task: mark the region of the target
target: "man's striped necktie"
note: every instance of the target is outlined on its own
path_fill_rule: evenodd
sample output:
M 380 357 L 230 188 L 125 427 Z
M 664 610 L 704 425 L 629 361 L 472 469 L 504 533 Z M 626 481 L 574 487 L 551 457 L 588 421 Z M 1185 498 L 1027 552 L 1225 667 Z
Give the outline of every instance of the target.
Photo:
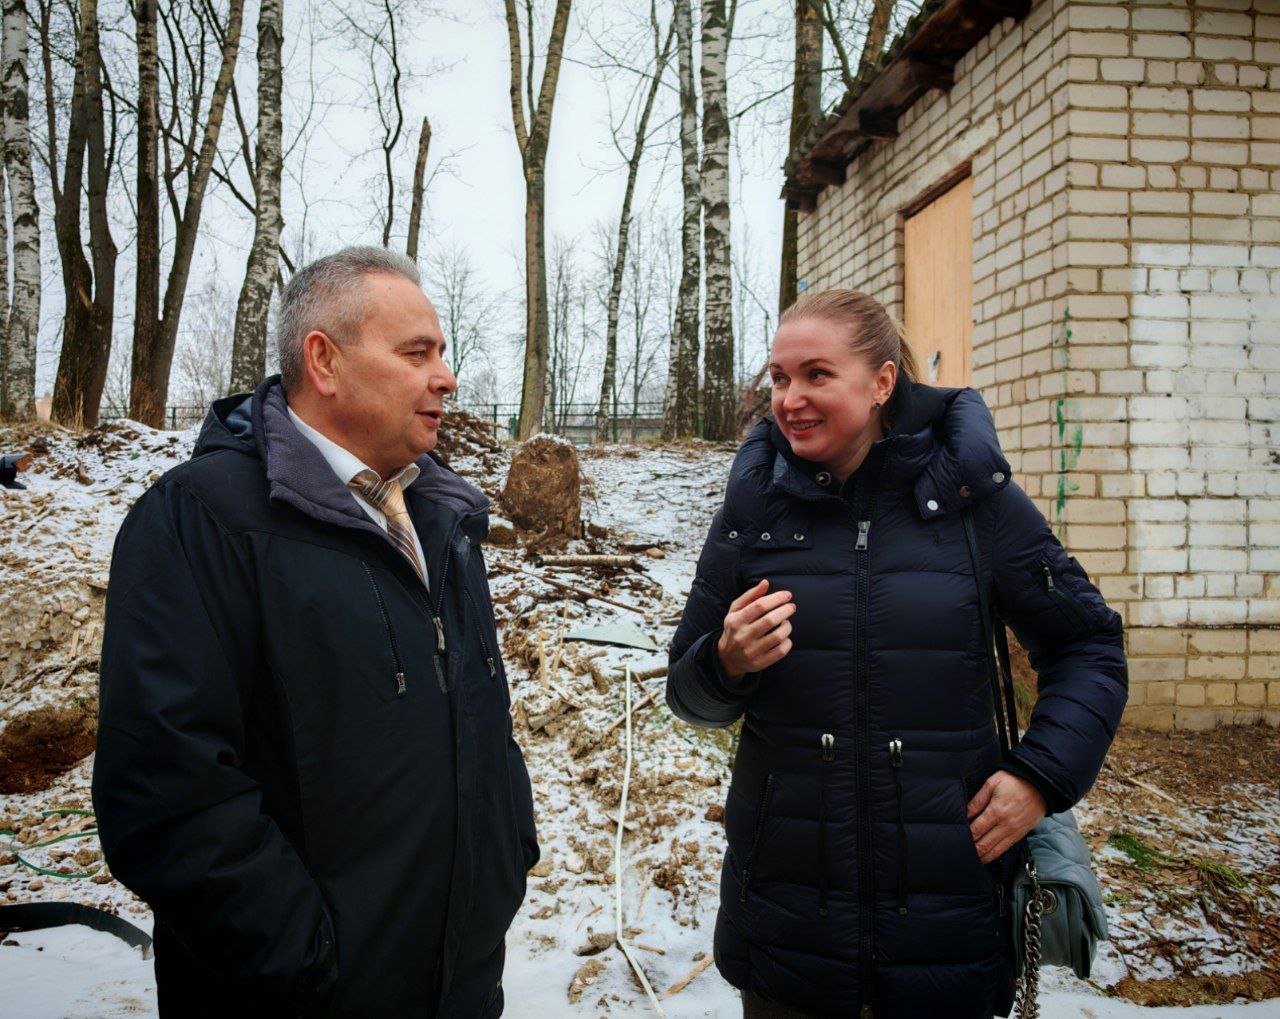
M 348 486 L 357 491 L 372 505 L 381 511 L 386 519 L 387 533 L 403 556 L 409 561 L 419 579 L 425 586 L 426 582 L 413 539 L 412 523 L 407 510 L 400 480 L 407 467 L 398 471 L 385 481 L 373 470 L 366 469 L 354 476 Z

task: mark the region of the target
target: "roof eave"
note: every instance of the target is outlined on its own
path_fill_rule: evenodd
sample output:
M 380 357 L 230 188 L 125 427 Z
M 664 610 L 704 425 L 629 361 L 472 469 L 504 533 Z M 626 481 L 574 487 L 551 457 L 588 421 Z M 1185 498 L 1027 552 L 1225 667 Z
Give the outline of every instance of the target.
M 808 135 L 786 161 L 783 194 L 790 208 L 813 209 L 823 188 L 844 183 L 846 167 L 869 143 L 896 138 L 898 118 L 923 94 L 933 88 L 948 89 L 952 86 L 954 64 L 1006 17 L 1020 20 L 1028 14 L 1033 0 L 942 0 L 926 5 L 888 49 L 876 73 L 850 91 L 833 112 Z

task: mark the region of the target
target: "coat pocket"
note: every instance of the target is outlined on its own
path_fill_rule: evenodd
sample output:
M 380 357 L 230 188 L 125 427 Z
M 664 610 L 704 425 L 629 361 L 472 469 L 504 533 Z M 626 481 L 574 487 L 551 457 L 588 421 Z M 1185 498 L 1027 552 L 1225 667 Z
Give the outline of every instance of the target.
M 1069 623 L 1074 634 L 1081 635 L 1089 633 L 1092 629 L 1086 609 L 1077 597 L 1064 583 L 1061 572 L 1055 569 L 1048 556 L 1043 556 L 1029 568 L 1040 589 L 1065 617 Z
M 966 830 L 967 855 L 974 865 L 973 873 L 993 886 L 999 886 L 999 873 L 1001 865 L 999 860 L 988 863 L 983 863 L 971 832 Z M 971 823 L 968 819 L 968 804 L 981 788 L 985 781 L 988 773 L 982 771 L 965 775 L 959 782 L 962 815 L 965 819 L 966 826 Z
M 758 855 L 771 799 L 774 781 L 774 773 L 768 773 L 762 786 L 757 806 L 751 841 L 744 862 L 740 883 L 739 900 L 746 903 L 754 871 L 758 861 Z

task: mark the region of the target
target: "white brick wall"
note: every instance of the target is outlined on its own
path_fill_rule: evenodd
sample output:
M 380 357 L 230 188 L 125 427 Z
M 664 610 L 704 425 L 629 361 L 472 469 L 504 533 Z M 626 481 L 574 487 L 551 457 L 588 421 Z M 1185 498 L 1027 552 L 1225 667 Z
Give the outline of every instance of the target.
M 927 93 L 899 119 L 899 137 L 872 145 L 849 167 L 845 186 L 823 190 L 816 211 L 800 219 L 800 274 L 813 287 L 854 286 L 902 314 L 902 208 L 957 165 L 971 160 L 974 192 L 974 382 L 987 397 L 1017 476 L 1127 621 L 1132 654 L 1186 652 L 1189 666 L 1175 678 L 1134 670 L 1131 716 L 1155 724 L 1199 725 L 1260 717 L 1280 719 L 1280 517 L 1280 284 L 1280 13 L 1272 0 L 1207 0 L 1192 7 L 1168 0 L 1098 3 L 1081 0 L 1039 0 L 1023 22 L 1004 21 L 957 64 L 953 89 Z M 1201 659 L 1196 651 L 1235 631 L 1240 639 Z

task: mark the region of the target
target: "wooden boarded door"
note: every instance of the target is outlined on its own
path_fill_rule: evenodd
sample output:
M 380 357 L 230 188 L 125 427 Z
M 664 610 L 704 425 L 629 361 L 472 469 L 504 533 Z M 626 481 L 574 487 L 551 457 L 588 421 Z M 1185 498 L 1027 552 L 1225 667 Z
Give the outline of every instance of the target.
M 904 325 L 909 343 L 920 370 L 922 381 L 939 386 L 966 386 L 972 383 L 972 342 L 973 320 L 972 295 L 972 177 L 966 177 L 905 219 Z

